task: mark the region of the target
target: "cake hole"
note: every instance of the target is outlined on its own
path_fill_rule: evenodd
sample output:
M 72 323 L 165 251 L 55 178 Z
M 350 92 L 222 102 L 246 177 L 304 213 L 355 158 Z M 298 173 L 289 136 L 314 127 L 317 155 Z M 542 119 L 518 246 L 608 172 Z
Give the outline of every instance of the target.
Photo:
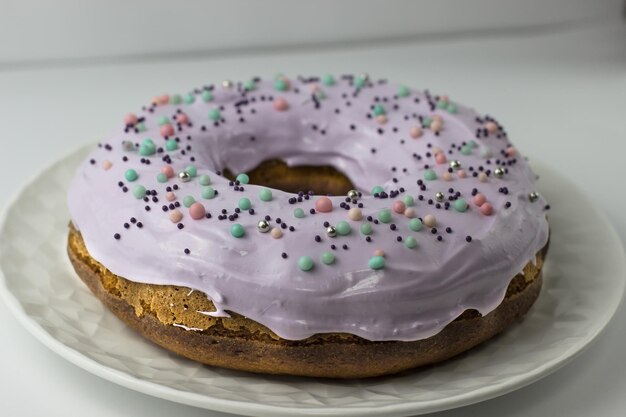
M 274 159 L 263 162 L 249 172 L 246 172 L 250 179 L 250 184 L 259 185 L 292 193 L 312 191 L 318 195 L 327 195 L 338 196 L 345 195 L 349 190 L 354 189 L 354 185 L 348 177 L 340 171 L 331 166 L 298 166 L 290 167 L 283 161 Z M 230 169 L 226 168 L 223 172 L 224 176 L 230 180 L 234 180 L 236 176 Z

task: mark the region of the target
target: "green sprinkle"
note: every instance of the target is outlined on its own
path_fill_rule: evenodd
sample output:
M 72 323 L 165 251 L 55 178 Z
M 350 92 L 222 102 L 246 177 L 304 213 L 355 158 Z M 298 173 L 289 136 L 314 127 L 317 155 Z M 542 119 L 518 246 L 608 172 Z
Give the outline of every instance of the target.
M 449 103 L 448 104 L 446 109 L 449 113 L 453 114 L 456 114 L 458 110 L 457 105 L 451 102 Z
M 209 119 L 213 121 L 217 121 L 221 118 L 221 114 L 219 109 L 217 108 L 215 108 L 210 110 L 208 115 Z
M 209 185 L 211 184 L 211 180 L 209 176 L 210 175 L 205 174 L 203 175 L 201 175 L 198 180 L 200 185 L 205 186 Z
M 211 92 L 211 91 L 206 90 L 202 92 L 201 97 L 204 102 L 209 102 L 213 101 L 213 95 Z
M 322 79 L 322 83 L 327 86 L 333 86 L 335 83 L 335 79 L 332 75 L 328 74 L 325 74 Z
M 325 265 L 329 265 L 334 263 L 335 259 L 335 255 L 331 252 L 327 251 L 328 252 L 324 252 L 321 256 L 321 260 Z
M 463 145 L 461 149 L 461 154 L 466 155 L 471 155 L 472 151 L 472 148 L 468 145 Z
M 414 218 L 410 220 L 409 225 L 410 230 L 411 230 L 416 232 L 421 230 L 423 226 L 422 221 L 418 218 Z
M 372 224 L 368 222 L 364 223 L 363 223 L 360 228 L 361 233 L 365 235 L 371 235 L 373 231 Z
M 244 197 L 242 199 L 241 197 L 238 203 L 238 207 L 242 210 L 249 210 L 251 207 L 251 203 L 249 199 Z
M 422 126 L 426 128 L 429 128 L 432 123 L 432 119 L 428 117 L 424 117 L 422 121 Z
M 240 238 L 244 236 L 245 235 L 245 231 L 244 227 L 240 224 L 236 223 L 231 226 L 230 231 L 231 235 L 236 238 Z
M 157 120 L 158 125 L 161 126 L 165 125 L 170 123 L 170 121 L 168 117 L 164 116 L 160 116 Z
M 131 182 L 137 180 L 138 176 L 137 172 L 133 169 L 128 169 L 127 171 L 126 169 L 125 176 L 126 180 L 131 181 Z
M 163 173 L 159 173 L 158 175 L 157 173 L 157 181 L 160 183 L 164 183 L 168 181 L 168 180 L 167 176 Z
M 190 165 L 185 168 L 185 172 L 186 172 L 192 177 L 196 177 L 197 175 L 197 169 L 194 165 Z
M 139 151 L 140 155 L 144 156 L 148 156 L 152 155 L 156 153 L 156 147 L 154 143 L 151 139 L 147 138 L 142 143 L 139 148 Z
M 391 211 L 388 209 L 383 209 L 378 212 L 378 220 L 383 223 L 389 223 L 391 220 Z
M 207 186 L 202 188 L 201 194 L 204 199 L 211 199 L 215 197 L 215 191 L 212 186 Z
M 145 125 L 143 122 L 135 125 L 135 127 L 139 132 L 143 132 L 146 131 Z
M 374 106 L 373 111 L 374 115 L 378 116 L 383 115 L 385 115 L 385 109 L 382 105 L 378 104 Z
M 436 105 L 438 109 L 445 109 L 447 107 L 447 103 L 445 101 L 441 100 L 439 100 Z
M 376 186 L 372 188 L 371 193 L 373 195 L 379 194 L 383 192 L 384 190 L 382 186 Z
M 409 195 L 408 195 L 404 197 L 404 202 L 406 206 L 413 206 L 415 203 L 415 201 L 413 197 Z
M 385 259 L 381 256 L 373 256 L 369 261 L 369 266 L 371 269 L 376 270 L 384 268 L 385 264 Z
M 429 181 L 437 179 L 437 175 L 435 171 L 431 169 L 427 169 L 424 173 L 424 179 L 429 180 Z
M 460 212 L 464 212 L 466 211 L 468 206 L 467 202 L 463 198 L 459 198 L 453 202 L 453 206 L 456 211 Z
M 146 192 L 146 188 L 144 186 L 140 185 L 136 185 L 133 189 L 133 194 L 137 199 L 141 199 L 145 196 Z
M 195 201 L 194 197 L 188 195 L 183 198 L 183 205 L 187 208 L 189 208 Z
M 469 140 L 467 143 L 468 146 L 473 149 L 477 147 L 479 145 L 473 140 Z
M 187 104 L 191 104 L 195 102 L 195 97 L 193 94 L 189 93 L 184 96 L 183 101 Z
M 315 94 L 317 98 L 322 100 L 326 98 L 326 93 L 324 91 L 320 90 L 315 93 Z
M 178 94 L 176 94 L 171 96 L 170 101 L 171 103 L 176 105 L 181 103 L 182 101 L 182 97 Z
M 400 97 L 405 97 L 409 96 L 410 92 L 410 89 L 406 86 L 402 85 L 398 87 L 397 95 Z
M 311 257 L 307 256 L 303 256 L 299 258 L 298 263 L 298 267 L 303 271 L 309 271 L 313 268 L 314 264 L 313 260 Z
M 340 221 L 336 224 L 335 228 L 338 234 L 343 236 L 348 235 L 351 231 L 351 227 L 349 223 L 345 221 Z
M 262 188 L 259 192 L 259 197 L 261 201 L 265 201 L 265 202 L 273 200 L 272 199 L 272 192 L 270 189 L 266 188 Z
M 177 149 L 178 148 L 178 144 L 175 140 L 171 139 L 170 139 L 166 141 L 166 145 L 165 146 L 167 151 L 173 151 Z
M 293 213 L 295 218 L 301 218 L 305 217 L 305 214 L 304 210 L 300 208 L 296 208 Z
M 256 83 L 253 81 L 255 80 L 249 80 L 245 82 L 243 86 L 246 91 L 251 91 L 255 89 L 256 89 Z
M 359 89 L 366 85 L 366 79 L 364 76 L 358 75 L 354 80 L 354 85 Z
M 240 182 L 242 184 L 248 184 L 249 182 L 249 177 L 248 175 L 244 173 L 241 173 L 237 175 L 236 180 Z
M 283 78 L 281 76 L 274 81 L 274 88 L 279 91 L 286 91 L 288 87 L 287 81 Z
M 412 249 L 416 247 L 417 245 L 417 241 L 414 237 L 410 236 L 404 239 L 404 244 L 406 248 Z
M 483 147 L 480 151 L 480 156 L 487 159 L 492 157 L 493 154 L 492 153 L 491 149 L 487 147 Z

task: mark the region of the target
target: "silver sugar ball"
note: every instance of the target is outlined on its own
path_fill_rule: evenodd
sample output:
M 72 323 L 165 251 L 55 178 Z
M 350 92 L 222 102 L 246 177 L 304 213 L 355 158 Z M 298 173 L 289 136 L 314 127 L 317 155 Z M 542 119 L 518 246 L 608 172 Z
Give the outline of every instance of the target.
M 222 81 L 222 87 L 225 89 L 231 89 L 233 86 L 233 82 L 229 80 L 226 80 Z
M 328 226 L 326 230 L 326 233 L 328 237 L 335 237 L 337 234 L 336 229 L 335 227 L 331 225 L 332 226 Z
M 450 167 L 454 169 L 460 169 L 461 167 L 461 163 L 457 160 L 451 160 L 449 164 Z
M 181 171 L 178 175 L 179 179 L 183 182 L 188 182 L 191 180 L 191 176 L 188 172 L 184 171 Z
M 270 231 L 271 228 L 269 222 L 268 222 L 265 220 L 260 220 L 257 225 L 257 227 L 258 231 L 262 233 L 266 233 Z
M 353 200 L 355 200 L 359 198 L 359 192 L 356 190 L 350 190 L 349 192 L 348 190 L 347 197 L 348 197 Z
M 497 178 L 501 178 L 504 176 L 505 172 L 503 168 L 499 167 L 498 167 L 493 170 L 494 174 Z
M 534 202 L 538 200 L 539 199 L 539 195 L 538 193 L 533 191 L 534 192 L 529 193 L 528 197 L 530 201 L 530 202 Z
M 445 195 L 441 192 L 437 192 L 435 195 L 435 199 L 439 202 L 441 202 L 445 199 Z

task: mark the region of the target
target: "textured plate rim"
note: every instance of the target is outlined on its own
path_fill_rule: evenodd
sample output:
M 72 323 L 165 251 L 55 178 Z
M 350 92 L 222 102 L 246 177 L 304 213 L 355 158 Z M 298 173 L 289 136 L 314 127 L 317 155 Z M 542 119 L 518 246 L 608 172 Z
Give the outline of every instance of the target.
M 500 383 L 486 386 L 464 394 L 427 401 L 409 401 L 377 407 L 323 407 L 291 408 L 265 404 L 220 399 L 202 394 L 174 389 L 111 368 L 60 342 L 29 316 L 18 299 L 9 289 L 2 265 L 0 265 L 0 297 L 19 323 L 38 340 L 51 350 L 70 362 L 95 375 L 124 387 L 149 395 L 188 405 L 222 412 L 261 416 L 322 415 L 365 416 L 422 414 L 460 407 L 495 398 L 526 386 L 554 372 L 570 362 L 590 346 L 606 327 L 615 314 L 621 303 L 626 284 L 626 254 L 621 240 L 603 211 L 596 206 L 582 190 L 563 175 L 548 168 L 542 164 L 538 164 L 541 171 L 548 171 L 560 182 L 564 182 L 577 190 L 595 212 L 596 223 L 605 230 L 615 249 L 615 257 L 622 275 L 617 291 L 610 307 L 596 322 L 597 326 L 583 338 L 556 357 L 531 371 L 510 378 Z M 9 200 L 0 213 L 0 231 L 5 229 L 11 209 L 22 197 L 26 189 L 33 185 L 35 181 L 49 170 L 78 153 L 84 153 L 94 145 L 85 145 L 66 153 L 31 176 Z

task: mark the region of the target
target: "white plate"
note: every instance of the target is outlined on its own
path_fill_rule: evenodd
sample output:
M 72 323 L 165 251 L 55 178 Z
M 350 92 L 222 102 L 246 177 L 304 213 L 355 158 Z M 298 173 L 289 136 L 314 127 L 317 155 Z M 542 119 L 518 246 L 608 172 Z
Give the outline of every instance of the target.
M 326 415 L 360 416 L 395 416 L 426 413 L 474 403 L 515 390 L 551 373 L 569 361 L 593 340 L 606 325 L 618 307 L 624 289 L 626 266 L 623 246 L 604 215 L 569 181 L 541 166 L 535 170 L 542 175 L 540 190 L 550 202 L 551 246 L 545 270 L 545 284 L 538 301 L 524 320 L 493 340 L 444 364 L 397 376 L 357 381 L 337 381 L 267 376 L 210 368 L 176 356 L 142 339 L 104 308 L 75 275 L 65 253 L 66 234 L 69 216 L 65 201 L 66 189 L 77 165 L 86 156 L 86 147 L 50 166 L 27 185 L 7 209 L 0 231 L 0 262 L 4 275 L 0 274 L 0 293 L 19 321 L 44 344 L 73 363 L 103 378 L 144 393 L 195 406 L 227 412 L 261 416 Z

